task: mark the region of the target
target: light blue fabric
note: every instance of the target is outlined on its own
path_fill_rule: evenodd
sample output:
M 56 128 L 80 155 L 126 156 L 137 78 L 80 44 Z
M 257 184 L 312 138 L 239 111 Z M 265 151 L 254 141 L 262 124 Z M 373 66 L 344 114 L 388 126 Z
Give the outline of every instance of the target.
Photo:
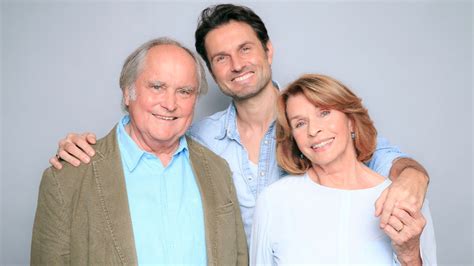
M 260 144 L 260 150 L 257 176 L 253 176 L 249 163 L 248 154 L 241 142 L 237 128 L 236 111 L 233 101 L 225 111 L 218 112 L 199 121 L 193 124 L 187 133 L 192 137 L 215 153 L 225 159 L 228 163 L 233 173 L 233 180 L 235 185 L 243 220 L 248 243 L 250 240 L 251 229 L 254 209 L 258 195 L 262 192 L 265 187 L 276 181 L 286 174 L 277 164 L 276 157 L 275 121 L 271 124 Z M 373 170 L 384 176 L 388 176 L 392 163 L 393 159 L 400 157 L 405 157 L 406 155 L 400 152 L 398 148 L 391 145 L 386 139 L 378 138 L 378 145 L 372 159 L 368 164 Z
M 391 239 L 379 226 L 379 219 L 373 215 L 374 208 L 373 204 L 384 189 L 392 183 L 388 179 L 370 188 L 348 190 L 324 186 L 312 181 L 308 174 L 297 176 L 288 176 L 268 187 L 260 196 L 257 203 L 254 220 L 250 250 L 250 265 L 329 265 L 333 264 L 344 265 L 397 265 L 397 256 L 391 245 Z M 424 265 L 437 265 L 435 233 L 427 200 L 421 209 L 426 223 L 420 238 L 421 255 Z
M 130 209 L 137 255 L 139 264 L 183 264 L 206 265 L 206 252 L 204 218 L 200 193 L 190 163 L 187 143 L 185 137 L 181 137 L 179 146 L 168 166 L 164 167 L 159 159 L 153 154 L 141 150 L 126 132 L 124 126 L 129 123 L 129 116 L 124 116 L 117 128 L 118 143 L 120 149 Z

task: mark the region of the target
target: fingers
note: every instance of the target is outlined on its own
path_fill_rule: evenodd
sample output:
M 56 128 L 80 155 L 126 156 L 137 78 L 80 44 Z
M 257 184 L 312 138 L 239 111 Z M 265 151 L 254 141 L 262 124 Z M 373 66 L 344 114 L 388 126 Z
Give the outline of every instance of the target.
M 387 190 L 388 195 L 386 197 L 385 201 L 383 205 L 382 211 L 380 215 L 380 227 L 383 228 L 386 226 L 390 217 L 391 216 L 396 204 L 395 198 L 391 197 L 390 196 L 390 190 Z
M 405 211 L 412 217 L 416 219 L 418 217 L 421 215 L 421 211 L 419 209 L 416 205 L 416 203 L 410 203 L 402 201 L 397 203 L 397 208 Z
M 87 142 L 91 144 L 95 144 L 96 142 L 96 137 L 94 133 L 87 132 L 86 134 L 85 132 Z
M 410 214 L 410 213 L 404 210 L 399 208 L 395 208 L 393 212 L 393 215 L 394 219 L 398 219 L 400 221 L 405 225 L 410 225 L 414 223 L 415 221 L 415 220 Z M 396 227 L 395 229 L 397 229 Z
M 76 157 L 82 161 L 82 162 L 87 163 L 90 161 L 90 157 L 94 156 L 95 152 L 91 145 L 88 143 L 92 143 L 90 141 L 91 138 L 95 144 L 95 136 L 91 137 L 82 135 L 83 136 L 74 139 L 72 145 L 66 147 L 64 148 L 69 148 L 75 145 L 76 146 L 85 154 L 82 154 L 78 153 Z M 72 154 L 75 155 L 77 154 Z
M 64 150 L 60 150 L 58 153 L 59 157 L 65 161 L 71 164 L 76 167 L 80 165 L 80 161 L 77 158 L 77 156 L 76 155 L 72 156 L 68 153 L 69 151 L 70 153 L 72 149 L 73 151 L 73 155 L 75 151 L 76 154 L 79 149 L 78 148 L 74 146 L 75 147 L 69 147 L 69 148 L 68 152 L 67 152 Z M 70 146 L 73 146 L 71 143 Z M 82 151 L 79 153 L 83 153 Z
M 414 239 L 418 239 L 422 232 L 426 222 L 423 216 L 420 211 L 416 211 L 415 207 L 408 204 L 404 204 L 400 209 L 398 205 L 393 211 L 393 215 L 390 217 L 389 222 L 385 228 L 384 227 L 384 232 L 390 237 L 395 244 L 400 245 L 405 243 Z
M 382 212 L 383 206 L 385 202 L 386 198 L 388 194 L 388 190 L 389 188 L 384 189 L 384 190 L 376 201 L 375 204 L 375 216 L 378 217 Z
M 404 226 L 404 224 L 400 219 L 393 215 L 389 218 L 387 225 L 389 225 L 393 228 L 398 232 L 402 230 Z
M 84 134 L 69 133 L 66 138 L 59 141 L 58 146 L 59 146 L 57 154 L 65 161 L 75 166 L 79 166 L 81 162 L 86 163 L 90 163 L 90 157 L 94 156 L 95 152 L 90 144 L 94 144 L 96 141 L 96 136 L 92 133 L 82 133 Z M 54 159 L 51 163 L 56 163 Z
M 394 216 L 399 219 L 404 225 L 408 226 L 409 230 L 410 228 L 414 234 L 421 234 L 421 233 L 423 229 L 426 224 L 426 221 L 420 210 L 419 212 L 415 206 L 405 203 L 399 203 L 393 213 L 393 217 Z
M 54 156 L 49 159 L 49 163 L 55 168 L 58 169 L 62 169 L 62 165 L 56 156 Z

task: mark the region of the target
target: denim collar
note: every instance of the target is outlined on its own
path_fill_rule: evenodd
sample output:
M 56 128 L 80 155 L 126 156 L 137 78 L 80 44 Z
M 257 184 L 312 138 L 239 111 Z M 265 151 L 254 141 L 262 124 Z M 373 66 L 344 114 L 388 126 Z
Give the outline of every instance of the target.
M 236 119 L 237 117 L 237 113 L 234 101 L 232 101 L 226 110 L 224 121 L 224 126 L 216 137 L 216 139 L 221 140 L 225 138 L 226 136 L 231 139 L 236 140 L 240 142 L 240 137 L 237 128 L 237 123 Z M 276 81 L 272 80 L 273 85 L 279 90 L 281 90 L 280 84 Z M 272 127 L 275 121 L 271 124 Z

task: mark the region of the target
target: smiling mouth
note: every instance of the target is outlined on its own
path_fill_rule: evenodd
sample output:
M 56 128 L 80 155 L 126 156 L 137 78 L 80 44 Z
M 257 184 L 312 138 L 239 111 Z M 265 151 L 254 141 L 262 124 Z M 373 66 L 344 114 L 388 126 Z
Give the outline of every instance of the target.
M 168 121 L 172 121 L 177 119 L 177 117 L 171 116 L 163 116 L 155 114 L 153 114 L 154 116 L 155 117 L 162 120 Z
M 320 142 L 311 146 L 312 149 L 320 149 L 330 144 L 334 141 L 335 138 L 330 138 L 330 139 Z
M 252 72 L 248 72 L 243 75 L 236 77 L 231 80 L 234 82 L 240 82 L 246 80 L 255 74 Z

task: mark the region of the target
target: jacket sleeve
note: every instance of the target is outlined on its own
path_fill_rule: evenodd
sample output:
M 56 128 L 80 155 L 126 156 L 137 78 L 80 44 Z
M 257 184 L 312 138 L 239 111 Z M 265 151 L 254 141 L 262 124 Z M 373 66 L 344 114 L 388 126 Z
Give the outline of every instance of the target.
M 234 184 L 232 180 L 232 174 L 229 170 L 230 182 L 229 191 L 230 191 L 232 199 L 235 202 L 234 207 L 236 220 L 237 250 L 237 261 L 236 265 L 245 265 L 245 266 L 249 265 L 249 259 L 247 242 L 246 235 L 244 229 L 241 213 L 236 193 Z
M 62 194 L 61 189 L 52 169 L 49 168 L 44 172 L 40 186 L 36 213 L 33 227 L 33 231 L 31 247 L 31 265 L 41 264 L 56 265 L 66 265 L 70 264 L 70 246 L 69 229 L 68 225 L 70 220 L 64 207 L 64 198 Z

